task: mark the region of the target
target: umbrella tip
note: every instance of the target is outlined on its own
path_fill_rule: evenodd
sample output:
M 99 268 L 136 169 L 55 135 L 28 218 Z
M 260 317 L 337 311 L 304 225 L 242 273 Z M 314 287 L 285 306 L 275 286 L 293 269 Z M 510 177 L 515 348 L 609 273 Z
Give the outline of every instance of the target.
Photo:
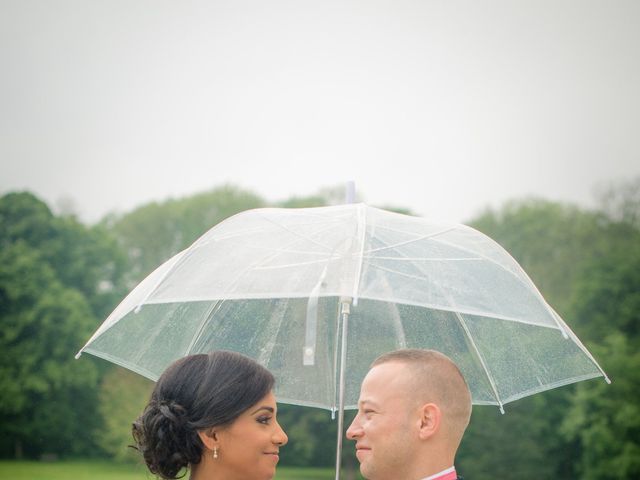
M 604 378 L 607 384 L 611 384 L 611 381 L 607 375 L 604 375 Z
M 79 359 L 82 353 L 82 350 L 80 351 L 76 354 L 74 358 L 77 360 L 78 359 Z
M 355 182 L 351 180 L 346 183 L 345 196 L 345 203 L 347 204 L 351 204 L 355 203 Z

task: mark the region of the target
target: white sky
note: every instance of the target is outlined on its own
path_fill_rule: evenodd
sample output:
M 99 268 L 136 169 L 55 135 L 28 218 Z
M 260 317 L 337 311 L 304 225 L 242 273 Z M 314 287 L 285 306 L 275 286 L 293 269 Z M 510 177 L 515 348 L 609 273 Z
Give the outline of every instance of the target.
M 92 222 L 111 210 L 126 211 L 148 201 L 187 195 L 229 182 L 252 190 L 274 201 L 354 180 L 359 193 L 371 204 L 404 206 L 423 216 L 465 222 L 487 205 L 499 206 L 506 199 L 531 195 L 589 205 L 595 184 L 640 175 L 640 1 L 604 0 L 440 0 L 205 1 L 119 0 L 0 0 L 0 193 L 27 188 L 53 204 L 71 196 L 82 218 Z

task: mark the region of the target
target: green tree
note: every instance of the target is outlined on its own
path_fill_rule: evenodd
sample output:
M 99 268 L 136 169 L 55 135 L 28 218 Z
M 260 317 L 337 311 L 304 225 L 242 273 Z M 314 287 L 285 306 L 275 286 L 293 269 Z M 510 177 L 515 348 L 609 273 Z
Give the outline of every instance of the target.
M 597 213 L 582 210 L 575 206 L 533 198 L 508 202 L 499 210 L 488 210 L 469 224 L 475 228 L 486 234 L 503 246 L 518 262 L 531 278 L 549 303 L 562 315 L 568 311 L 573 288 L 586 263 L 609 249 L 609 239 L 603 232 L 603 216 Z
M 591 352 L 601 360 L 603 367 L 612 380 L 612 385 L 607 385 L 602 382 L 578 385 L 572 405 L 562 425 L 562 432 L 569 441 L 577 441 L 580 446 L 577 469 L 580 478 L 587 480 L 630 480 L 640 478 L 640 406 L 637 401 L 640 396 L 640 343 L 637 338 L 631 339 L 619 332 L 613 332 L 606 337 L 600 345 L 590 345 Z
M 90 427 L 96 425 L 97 420 L 92 407 L 95 403 L 98 371 L 94 363 L 89 361 L 77 362 L 72 355 L 88 337 L 95 324 L 91 309 L 80 292 L 64 286 L 57 280 L 54 272 L 38 252 L 21 242 L 17 242 L 0 250 L 0 351 L 4 352 L 0 358 L 0 452 L 2 456 L 21 455 L 34 456 L 44 453 L 67 454 L 90 454 L 92 450 Z
M 139 375 L 122 368 L 113 368 L 103 376 L 100 386 L 98 411 L 102 420 L 101 424 L 94 434 L 98 444 L 113 460 L 124 462 L 139 458 L 135 451 L 129 447 L 133 442 L 131 431 L 132 422 L 141 413 L 149 398 L 154 384 L 149 380 Z
M 8 246 L 16 242 L 22 242 L 39 252 L 43 261 L 53 269 L 57 278 L 63 285 L 77 289 L 83 294 L 97 317 L 102 318 L 111 310 L 116 302 L 124 293 L 122 279 L 127 266 L 124 254 L 119 248 L 114 237 L 102 226 L 87 227 L 78 222 L 74 217 L 55 217 L 46 204 L 28 192 L 16 192 L 0 197 L 0 247 Z
M 264 200 L 252 193 L 232 186 L 223 186 L 210 191 L 179 199 L 173 199 L 160 203 L 153 202 L 142 206 L 120 217 L 107 217 L 101 224 L 112 232 L 128 255 L 130 264 L 127 276 L 129 289 L 165 261 L 194 242 L 196 239 L 222 220 L 244 210 L 266 206 Z
M 606 216 L 616 222 L 624 223 L 640 229 L 640 175 L 633 178 L 618 182 L 614 182 L 601 187 L 598 196 L 600 208 Z
M 591 261 L 606 254 L 610 249 L 622 244 L 622 240 L 602 214 L 581 210 L 574 206 L 560 204 L 539 199 L 525 199 L 507 203 L 501 210 L 486 212 L 470 224 L 500 243 L 520 264 L 538 287 L 544 296 L 580 337 L 584 340 L 588 322 L 576 314 L 573 308 L 573 300 L 578 283 Z M 577 467 L 575 458 L 579 453 L 579 444 L 559 434 L 559 425 L 569 409 L 575 386 L 567 386 L 520 400 L 506 406 L 506 415 L 500 415 L 488 407 L 475 407 L 472 421 L 459 453 L 459 463 L 463 474 L 480 480 L 495 477 L 540 478 L 569 478 L 575 476 Z
M 640 477 L 640 407 L 636 400 L 640 393 L 640 232 L 624 221 L 612 225 L 627 244 L 625 248 L 611 249 L 606 256 L 595 258 L 587 268 L 577 284 L 573 301 L 574 315 L 581 320 L 589 348 L 612 380 L 611 386 L 600 383 L 578 385 L 566 417 L 562 425 L 566 439 L 579 445 L 578 472 L 583 479 L 634 479 Z
M 97 324 L 123 294 L 121 279 L 126 266 L 125 259 L 113 237 L 101 227 L 85 227 L 72 217 L 55 217 L 44 202 L 29 193 L 21 192 L 0 196 L 0 350 L 4 353 L 0 357 L 0 456 L 37 456 L 46 452 L 64 455 L 95 455 L 96 447 L 90 433 L 100 422 L 96 414 L 97 388 L 100 369 L 93 359 L 74 360 L 74 355 L 89 337 Z

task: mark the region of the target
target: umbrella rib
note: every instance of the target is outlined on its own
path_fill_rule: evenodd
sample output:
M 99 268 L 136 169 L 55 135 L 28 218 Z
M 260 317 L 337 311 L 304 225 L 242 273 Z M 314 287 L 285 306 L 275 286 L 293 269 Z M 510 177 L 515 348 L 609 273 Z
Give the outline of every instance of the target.
M 528 282 L 524 280 L 513 271 L 502 264 L 485 255 L 441 239 L 434 239 L 434 241 L 463 251 L 465 252 L 474 254 L 479 256 L 486 261 L 495 265 L 515 278 L 518 282 L 532 286 L 537 289 L 526 273 L 506 250 L 496 242 L 493 243 L 500 248 L 513 262 Z M 466 227 L 471 230 L 476 231 L 468 227 Z M 489 240 L 491 240 L 488 236 Z
M 434 238 L 441 235 L 458 229 L 469 230 L 477 234 L 478 232 L 474 229 L 465 225 L 456 225 L 434 233 L 396 244 L 371 250 L 365 253 L 374 252 L 407 244 L 413 242 L 429 238 L 433 238 L 434 241 L 475 255 L 479 255 L 483 259 L 494 264 L 509 273 L 521 282 L 523 282 L 521 278 L 517 276 L 514 272 L 489 257 L 452 243 L 445 240 Z M 382 226 L 385 229 L 396 232 L 406 234 L 406 232 L 402 232 L 397 230 Z M 493 242 L 499 247 L 511 258 L 512 258 L 510 254 L 496 242 Z
M 243 277 L 252 271 L 259 269 L 264 269 L 269 267 L 263 267 L 264 263 L 271 261 L 274 258 L 281 252 L 275 251 L 256 261 L 252 264 L 248 266 L 245 270 L 237 274 L 231 283 L 231 285 L 237 285 Z M 302 239 L 307 240 L 305 236 L 296 235 L 295 238 L 285 245 L 284 246 L 285 248 L 295 244 Z M 226 290 L 226 293 L 232 289 L 230 285 Z M 313 261 L 316 263 L 323 261 L 322 259 L 318 261 Z M 225 297 L 229 298 L 228 293 Z M 324 261 L 328 261 L 325 257 Z M 324 227 L 323 229 L 319 231 L 324 231 Z
M 454 307 L 454 303 L 449 296 L 452 310 L 456 317 L 459 321 L 473 349 L 483 368 L 484 373 L 487 377 L 497 402 L 498 402 L 501 413 L 504 413 L 504 408 L 497 389 L 494 379 L 486 365 L 486 364 L 472 337 L 464 320 L 458 311 Z M 419 277 L 399 272 L 394 272 L 396 273 L 411 278 L 424 281 L 426 279 Z M 394 271 L 374 264 L 373 262 L 369 264 L 374 266 L 374 267 L 389 271 L 393 273 Z
M 493 264 L 506 271 L 516 278 L 519 282 L 524 283 L 523 280 L 512 271 L 489 257 L 452 243 L 445 240 L 434 238 L 441 235 L 458 229 L 469 230 L 477 234 L 478 232 L 474 229 L 465 225 L 459 224 L 432 234 L 426 235 L 410 240 L 396 244 L 371 250 L 365 253 L 374 252 L 407 244 L 413 242 L 429 238 L 433 238 L 434 242 L 438 242 L 465 252 L 480 256 L 483 259 Z M 407 233 L 383 226 L 381 228 L 400 233 L 405 234 Z M 505 249 L 501 247 L 496 241 L 493 242 L 499 247 L 511 258 L 512 258 Z M 525 276 L 528 280 L 528 277 L 525 272 Z M 524 273 L 522 269 L 519 270 Z M 533 284 L 530 280 L 529 283 Z
M 246 247 L 258 250 L 267 250 L 274 253 L 292 254 L 309 255 L 315 255 L 317 256 L 322 255 L 326 255 L 326 252 L 310 251 L 300 250 L 281 248 L 271 248 L 259 245 L 249 245 Z
M 231 239 L 240 236 L 245 236 L 249 233 L 255 232 L 259 233 L 263 232 L 264 227 L 253 227 L 237 232 L 227 233 L 216 236 L 215 234 L 210 238 L 202 239 L 202 243 L 198 243 L 203 246 L 212 240 L 217 241 Z M 338 223 L 341 219 L 318 215 L 308 211 L 303 214 L 301 211 L 298 216 L 306 216 L 322 218 L 323 220 Z M 220 226 L 228 222 L 233 218 L 239 216 L 245 216 L 252 211 L 244 211 L 223 220 L 215 226 Z M 256 209 L 252 212 L 258 215 L 258 213 L 262 214 L 266 211 L 280 210 L 275 208 L 262 208 L 260 209 Z M 314 225 L 318 222 L 308 221 L 310 222 L 304 225 Z M 341 217 L 348 217 L 347 212 Z M 207 237 L 208 232 L 203 235 Z M 260 216 L 264 219 L 264 215 Z
M 493 318 L 510 321 L 518 323 L 532 325 L 540 327 L 549 328 L 560 330 L 558 326 L 553 326 L 537 323 L 503 315 L 494 315 L 489 316 Z M 417 280 L 427 281 L 424 277 L 415 276 L 377 265 L 374 263 L 369 263 L 368 266 Z M 445 311 L 454 311 L 453 307 L 449 309 L 444 307 L 431 304 L 429 305 L 421 303 L 411 302 L 405 302 L 405 303 L 423 307 L 439 309 Z M 468 309 L 461 313 L 482 317 L 488 317 L 487 313 L 473 311 Z M 379 298 L 370 298 L 374 300 L 384 300 Z M 364 298 L 369 298 L 366 294 Z
M 498 402 L 501 413 L 504 413 L 504 408 L 498 392 L 493 378 L 486 365 L 484 360 L 477 347 L 472 337 L 464 320 L 458 311 L 455 310 L 453 303 L 450 298 L 451 307 L 453 312 L 459 321 L 473 349 L 483 368 L 484 373 L 487 377 L 497 402 Z M 416 276 L 407 274 L 400 272 L 395 272 L 396 273 L 407 277 L 425 281 L 424 279 Z M 374 267 L 394 273 L 392 270 L 370 263 Z
M 594 373 L 582 375 L 553 382 L 537 387 L 531 388 L 511 396 L 506 399 L 504 403 L 509 403 L 533 394 L 553 389 L 574 383 L 599 377 L 604 375 L 605 381 L 610 384 L 610 381 L 607 376 L 602 371 L 602 375 Z
M 382 260 L 405 261 L 427 261 L 440 262 L 463 261 L 483 261 L 486 259 L 482 257 L 450 257 L 446 258 L 442 257 L 437 258 L 435 257 L 401 257 L 379 256 L 365 256 L 362 258 L 369 260 Z
M 212 241 L 217 242 L 219 241 L 232 239 L 238 237 L 243 237 L 255 233 L 262 233 L 265 227 L 252 227 L 244 230 L 234 232 L 224 233 L 218 234 L 212 233 L 210 238 L 205 232 L 205 238 L 202 238 L 201 241 L 198 241 L 198 245 L 206 245 Z M 222 222 L 219 224 L 217 225 L 222 225 Z
M 435 237 L 454 230 L 460 227 L 456 226 L 429 235 L 425 235 L 420 237 L 402 242 L 396 244 L 367 251 L 366 253 L 370 253 L 400 246 L 428 238 L 432 238 L 434 242 L 441 243 L 465 252 L 477 255 L 482 259 L 491 263 L 503 270 L 516 279 L 520 283 L 531 285 L 532 283 L 522 268 L 519 269 L 524 276 L 528 280 L 528 284 L 519 276 L 509 269 L 489 257 L 441 239 L 436 239 Z M 394 272 L 406 276 L 410 278 L 422 279 L 419 277 L 412 276 L 398 272 Z M 513 258 L 500 245 L 495 242 L 494 243 L 499 247 L 511 258 Z M 476 232 L 475 230 L 469 227 L 461 225 L 466 229 Z M 562 330 L 561 326 L 558 325 L 559 329 Z M 544 300 L 542 304 L 546 304 Z
M 284 225 L 273 220 L 263 216 L 263 219 L 286 231 L 291 234 L 297 237 L 301 238 L 329 251 L 333 251 L 330 247 L 315 240 L 299 233 Z
M 376 224 L 377 227 L 385 230 L 403 235 L 407 235 L 407 231 L 403 230 L 399 230 L 395 228 L 392 228 L 389 226 L 381 224 Z M 447 229 L 453 229 L 457 228 L 461 226 L 463 227 L 466 225 L 458 224 L 441 224 L 437 226 L 442 228 L 447 227 L 449 228 Z
M 119 365 L 136 373 L 154 382 L 158 380 L 159 376 L 158 374 L 141 366 L 125 361 L 120 358 L 105 352 L 93 349 L 90 347 L 85 350 L 85 351 L 95 356 L 109 361 L 117 365 Z
M 325 257 L 317 260 L 301 261 L 302 262 L 283 264 L 279 265 L 259 266 L 254 267 L 253 270 L 274 270 L 295 267 L 306 265 L 311 265 L 321 263 L 327 263 L 333 260 L 338 260 L 342 258 L 339 256 L 334 256 L 329 258 Z M 280 253 L 279 251 L 275 253 Z
M 580 340 L 573 332 L 570 328 L 554 310 L 549 306 L 553 313 L 555 319 L 561 326 L 563 333 L 569 335 L 574 342 L 593 363 L 601 373 L 604 378 L 606 382 L 610 384 L 611 382 L 608 376 L 588 350 L 584 346 Z
M 141 300 L 136 307 L 134 311 L 137 313 L 142 307 L 142 306 L 160 286 L 171 272 L 172 272 L 176 269 L 178 264 L 181 264 L 190 253 L 191 247 L 190 247 L 175 255 L 181 255 L 176 260 L 162 275 L 157 281 L 156 283 L 147 293 Z
M 360 236 L 359 240 L 360 244 L 358 253 L 360 258 L 358 262 L 354 278 L 353 295 L 352 293 L 354 307 L 358 302 L 358 294 L 363 265 L 363 255 L 366 232 L 366 211 L 361 203 L 357 208 L 358 218 L 358 232 Z
M 197 330 L 185 352 L 185 356 L 191 354 L 193 348 L 201 336 L 205 326 L 215 310 L 219 309 L 224 300 L 215 300 L 212 304 L 207 310 Z
M 381 266 L 371 262 L 368 265 L 381 270 L 387 271 L 387 272 L 399 275 L 416 280 L 425 281 L 426 281 L 426 278 L 417 276 L 402 272 L 391 269 L 390 268 Z
M 495 382 L 485 362 L 483 357 L 480 352 L 465 322 L 460 313 L 455 310 L 453 310 L 456 317 L 459 321 L 468 340 L 471 345 L 473 350 L 477 357 L 480 362 L 484 372 L 490 384 L 491 388 L 498 403 L 501 413 L 504 414 L 504 408 L 503 403 L 500 398 Z
M 422 235 L 418 237 L 394 244 L 368 250 L 362 254 L 368 253 L 367 254 L 380 251 L 394 248 L 412 243 L 423 240 L 435 237 L 456 229 L 458 227 L 452 227 L 437 232 L 425 235 Z

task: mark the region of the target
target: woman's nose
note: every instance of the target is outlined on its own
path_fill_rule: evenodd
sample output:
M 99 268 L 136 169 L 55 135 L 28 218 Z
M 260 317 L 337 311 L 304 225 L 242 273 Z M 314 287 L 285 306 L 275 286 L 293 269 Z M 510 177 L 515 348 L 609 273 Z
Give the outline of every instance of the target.
M 278 445 L 282 446 L 288 443 L 288 437 L 287 435 L 279 424 L 277 424 L 277 431 L 274 437 L 274 443 Z

